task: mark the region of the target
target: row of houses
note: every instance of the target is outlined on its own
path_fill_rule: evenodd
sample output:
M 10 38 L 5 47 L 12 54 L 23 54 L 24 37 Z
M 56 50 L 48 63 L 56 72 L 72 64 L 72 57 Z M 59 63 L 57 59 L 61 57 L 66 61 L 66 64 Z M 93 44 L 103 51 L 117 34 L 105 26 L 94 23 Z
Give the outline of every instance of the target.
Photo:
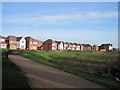
M 89 44 L 84 44 L 72 43 L 60 41 L 54 41 L 51 39 L 47 39 L 49 40 L 44 41 L 42 45 L 43 45 L 43 50 L 86 50 L 99 51 L 108 51 L 113 49 L 112 44 L 102 44 L 101 46 L 93 45 L 93 46 Z
M 22 37 L 10 36 L 6 37 L 0 36 L 0 48 L 16 49 L 25 50 L 62 50 L 60 51 L 65 50 L 85 50 L 100 51 L 107 51 L 112 50 L 112 44 L 102 44 L 101 46 L 93 45 L 93 46 L 89 44 L 82 44 L 74 43 L 59 41 L 55 41 L 51 39 L 49 39 L 45 41 L 40 41 L 29 36 L 27 37 Z
M 42 41 L 40 41 L 31 37 L 22 37 L 10 36 L 6 37 L 0 36 L 0 48 L 16 49 L 25 50 L 25 49 L 28 50 L 39 50 L 43 49 L 41 48 L 42 44 Z

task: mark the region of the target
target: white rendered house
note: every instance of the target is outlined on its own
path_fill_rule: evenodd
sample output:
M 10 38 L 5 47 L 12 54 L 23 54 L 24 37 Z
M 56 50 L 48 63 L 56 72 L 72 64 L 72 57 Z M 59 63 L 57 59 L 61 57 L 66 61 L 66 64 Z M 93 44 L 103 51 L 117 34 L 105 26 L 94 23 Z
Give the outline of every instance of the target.
M 26 46 L 26 41 L 24 37 L 17 37 L 17 49 L 24 50 L 25 50 Z
M 58 44 L 58 50 L 63 50 L 64 49 L 64 45 L 63 42 L 60 42 L 60 44 Z

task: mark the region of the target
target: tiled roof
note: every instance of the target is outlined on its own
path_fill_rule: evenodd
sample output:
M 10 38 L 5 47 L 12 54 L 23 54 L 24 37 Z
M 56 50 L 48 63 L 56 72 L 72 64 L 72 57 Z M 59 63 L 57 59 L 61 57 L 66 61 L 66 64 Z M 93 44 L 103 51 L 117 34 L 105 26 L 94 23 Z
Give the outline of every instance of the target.
M 93 45 L 93 47 L 99 47 L 97 45 Z
M 103 44 L 100 46 L 107 46 L 105 45 L 112 46 L 112 44 L 111 44 Z
M 42 43 L 44 44 L 48 44 L 57 43 L 51 39 L 47 39 L 47 40 Z
M 44 44 L 51 44 L 53 42 L 52 39 L 47 39 L 47 40 L 42 43 Z
M 85 47 L 91 47 L 91 45 L 89 44 L 80 44 L 83 45 Z
M 5 37 L 0 35 L 0 38 L 5 39 L 7 38 Z
M 62 41 L 54 41 L 59 44 L 62 43 L 60 42 L 65 43 Z
M 76 43 L 72 43 L 77 46 L 79 45 Z
M 17 41 L 20 41 L 22 37 L 17 37 Z
M 13 36 L 11 35 L 7 37 L 7 40 L 11 40 L 16 41 L 16 36 Z
M 73 45 L 73 43 L 68 43 L 71 45 Z
M 27 41 L 33 41 L 33 38 L 29 36 L 24 39 Z

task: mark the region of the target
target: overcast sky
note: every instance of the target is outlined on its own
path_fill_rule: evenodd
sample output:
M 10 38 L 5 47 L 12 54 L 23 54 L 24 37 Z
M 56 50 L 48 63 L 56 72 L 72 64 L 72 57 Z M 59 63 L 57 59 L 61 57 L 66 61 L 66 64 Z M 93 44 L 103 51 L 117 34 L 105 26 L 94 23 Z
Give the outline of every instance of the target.
M 3 13 L 2 11 L 3 19 L 3 26 L 2 35 L 6 36 L 10 35 L 23 36 L 31 36 L 42 41 L 50 38 L 54 40 L 58 40 L 65 41 L 80 43 L 86 43 L 95 44 L 99 45 L 103 43 L 112 43 L 116 48 L 118 45 L 118 23 L 117 19 L 118 13 L 118 3 L 116 2 L 70 2 L 55 2 L 34 2 L 36 3 L 30 2 L 19 2 L 13 3 L 15 2 L 10 2 L 8 3 L 4 2 L 2 7 Z

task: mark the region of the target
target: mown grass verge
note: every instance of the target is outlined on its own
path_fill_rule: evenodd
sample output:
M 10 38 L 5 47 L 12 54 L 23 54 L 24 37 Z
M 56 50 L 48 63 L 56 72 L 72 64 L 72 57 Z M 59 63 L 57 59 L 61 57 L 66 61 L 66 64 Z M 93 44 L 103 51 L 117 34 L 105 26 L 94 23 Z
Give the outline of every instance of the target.
M 72 73 L 73 74 L 84 78 L 97 83 L 102 85 L 108 88 L 120 88 L 120 82 L 118 82 L 115 80 L 115 76 L 119 76 L 120 75 L 119 70 L 120 70 L 118 56 L 118 52 L 99 52 L 81 51 L 71 51 L 67 52 L 48 52 L 30 53 L 26 53 L 22 55 L 27 58 L 38 62 L 43 64 L 57 68 L 66 72 Z
M 6 49 L 2 49 L 2 86 L 3 90 L 7 88 L 24 88 L 32 90 L 31 89 L 29 83 L 23 72 L 12 62 L 9 60 L 9 57 L 8 59 L 6 53 L 9 51 Z

